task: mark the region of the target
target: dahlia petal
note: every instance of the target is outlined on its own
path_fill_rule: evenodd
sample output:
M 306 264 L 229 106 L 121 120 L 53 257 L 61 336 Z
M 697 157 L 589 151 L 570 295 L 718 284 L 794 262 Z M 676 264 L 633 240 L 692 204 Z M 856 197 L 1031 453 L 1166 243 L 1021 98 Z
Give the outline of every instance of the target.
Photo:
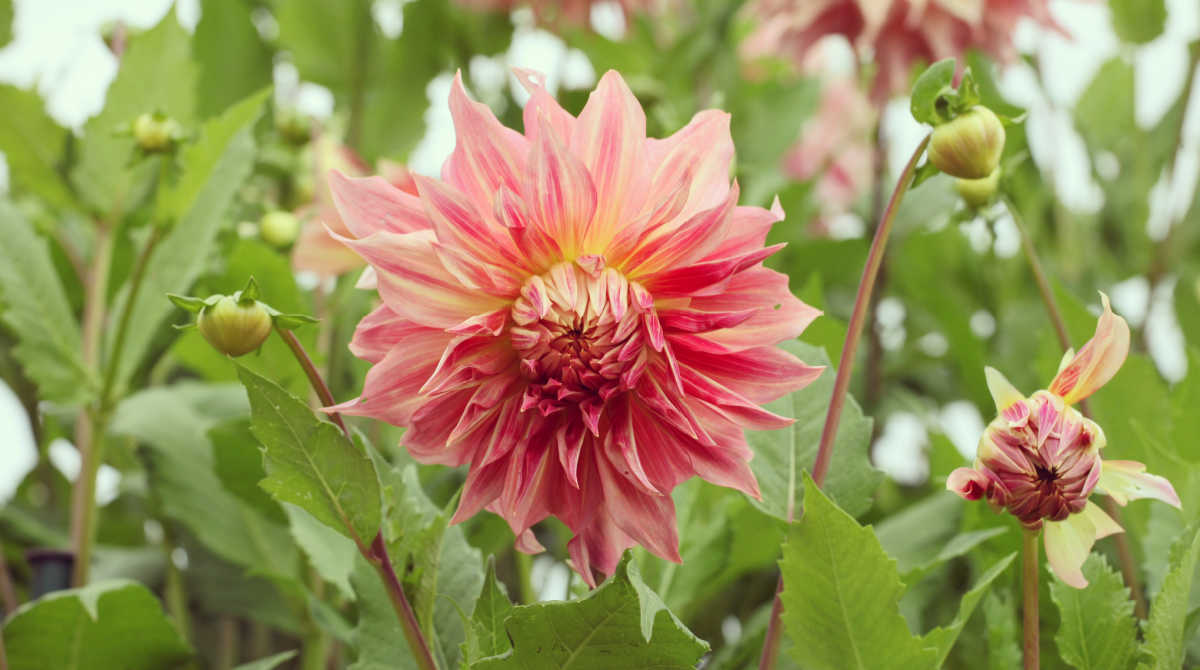
M 983 474 L 971 468 L 959 467 L 952 472 L 947 479 L 946 488 L 967 500 L 973 501 L 983 498 L 987 493 L 989 485 L 989 479 Z
M 457 141 L 455 149 L 443 166 L 442 178 L 466 195 L 478 209 L 485 211 L 491 206 L 493 194 L 502 185 L 514 189 L 519 187 L 522 164 L 528 150 L 528 143 L 525 137 L 500 123 L 485 104 L 471 100 L 463 87 L 461 72 L 457 72 L 450 90 L 449 105 L 455 128 Z
M 474 393 L 474 389 L 469 388 L 437 397 L 424 397 L 421 405 L 411 413 L 411 419 L 405 422 L 410 426 L 400 440 L 416 460 L 422 463 L 459 467 L 471 459 L 477 445 L 463 442 L 450 443 L 449 438 L 468 406 Z
M 419 198 L 413 194 L 402 190 L 380 177 L 351 178 L 335 170 L 329 173 L 328 178 L 333 203 L 345 227 L 351 236 L 360 238 L 382 231 L 406 233 L 431 227 Z
M 539 72 L 521 68 L 512 68 L 513 74 L 530 95 L 523 111 L 524 128 L 529 142 L 534 143 L 539 140 L 540 130 L 539 119 L 544 119 L 559 138 L 571 138 L 576 119 L 559 105 L 554 96 L 547 91 L 544 84 L 544 76 Z
M 726 237 L 719 242 L 712 254 L 715 258 L 738 254 L 763 247 L 772 226 L 786 217 L 777 196 L 770 209 L 748 206 L 736 206 L 730 214 Z
M 526 529 L 525 531 L 517 535 L 513 546 L 520 552 L 527 554 L 535 555 L 546 551 L 545 547 L 538 541 L 532 530 Z
M 729 175 L 734 149 L 729 127 L 730 114 L 717 110 L 707 110 L 697 113 L 684 128 L 665 139 L 648 139 L 645 146 L 647 164 L 655 170 L 648 181 L 649 187 L 645 202 L 652 205 L 668 199 L 671 193 L 658 190 L 661 184 L 671 190 L 685 172 L 689 177 L 691 185 L 687 204 L 679 214 L 683 217 L 691 217 L 694 213 L 716 206 L 726 198 L 729 187 Z
M 577 152 L 590 173 L 594 183 L 598 202 L 604 205 L 597 210 L 596 230 L 592 233 L 604 239 L 611 238 L 620 219 L 622 203 L 626 202 L 625 194 L 640 159 L 646 135 L 646 119 L 641 106 L 619 74 L 613 69 L 604 74 L 573 127 L 570 142 L 571 150 Z
M 1047 521 L 1043 523 L 1046 554 L 1053 572 L 1065 583 L 1075 588 L 1085 588 L 1088 583 L 1081 571 L 1081 567 L 1096 540 L 1123 530 L 1106 513 L 1093 503 L 1088 502 L 1083 512 L 1071 515 L 1063 521 Z
M 1147 473 L 1145 465 L 1139 462 L 1116 460 L 1103 460 L 1102 469 L 1097 485 L 1097 489 L 1113 498 L 1117 503 L 1123 506 L 1131 500 L 1146 498 L 1158 499 L 1180 510 L 1181 502 L 1171 483 L 1166 478 Z
M 458 505 L 450 523 L 457 524 L 471 518 L 481 510 L 498 498 L 503 487 L 505 476 L 505 469 L 503 463 L 494 462 L 486 465 L 474 463 L 469 470 Z
M 392 348 L 367 371 L 362 395 L 358 398 L 335 406 L 329 409 L 346 414 L 373 417 L 395 425 L 408 425 L 413 412 L 427 401 L 416 392 L 432 373 L 440 356 L 450 341 L 450 336 L 438 330 L 407 325 L 396 334 L 403 337 L 403 345 Z
M 806 386 L 820 376 L 825 368 L 821 366 L 809 366 L 790 353 L 774 347 L 761 347 L 734 352 L 724 351 L 717 355 L 710 349 L 702 348 L 714 345 L 700 337 L 691 335 L 675 335 L 671 340 L 675 354 L 684 368 L 690 368 L 755 403 L 764 404 Z
M 597 192 L 587 168 L 581 160 L 570 153 L 544 117 L 538 117 L 540 135 L 531 148 L 530 164 L 531 168 L 524 183 L 524 192 L 530 213 L 550 238 L 556 241 L 563 257 L 570 258 L 578 254 L 591 226 L 597 207 Z
M 789 289 L 787 275 L 760 266 L 747 269 L 734 275 L 722 293 L 692 298 L 690 304 L 691 309 L 732 314 L 750 307 L 754 308 L 753 314 L 744 322 L 722 326 L 721 329 L 704 333 L 704 338 L 717 344 L 725 350 L 736 351 L 778 343 L 798 337 L 821 312 L 796 298 Z M 659 314 L 664 319 L 665 311 Z
M 351 271 L 363 265 L 364 261 L 357 253 L 332 236 L 329 231 L 344 227 L 334 211 L 315 208 L 310 208 L 297 214 L 303 224 L 292 251 L 292 266 L 297 270 L 311 272 L 324 277 L 337 276 Z
M 449 340 L 439 331 L 424 327 L 402 318 L 385 305 L 380 305 L 364 317 L 356 327 L 355 332 L 349 346 L 350 351 L 356 356 L 376 364 L 397 345 L 415 335 L 419 335 L 424 332 L 437 333 L 438 339 L 444 343 Z
M 1125 320 L 1113 313 L 1107 295 L 1101 293 L 1103 310 L 1093 336 L 1080 350 L 1066 367 L 1056 376 L 1048 390 L 1063 398 L 1067 404 L 1072 404 L 1089 396 L 1113 377 L 1123 363 L 1128 353 L 1130 337 L 1129 327 Z
M 785 244 L 779 244 L 751 251 L 736 256 L 703 262 L 687 266 L 670 269 L 642 280 L 643 285 L 657 298 L 665 298 L 687 296 L 710 295 L 722 292 L 727 286 L 732 275 L 759 263 L 783 248 Z
M 1012 406 L 1025 400 L 1025 396 L 1013 386 L 1001 372 L 989 366 L 985 368 L 985 375 L 990 393 L 995 403 L 998 412 L 1002 414 Z
M 603 488 L 605 506 L 617 527 L 652 553 L 668 560 L 678 563 L 682 562 L 678 549 L 679 542 L 675 519 L 675 510 L 672 498 L 667 495 L 651 495 L 638 490 L 604 455 L 598 455 L 595 460 Z
M 716 206 L 699 212 L 676 227 L 662 231 L 657 235 L 647 235 L 640 247 L 623 262 L 630 277 L 638 278 L 651 275 L 666 268 L 686 265 L 703 257 L 725 237 L 723 230 L 728 227 L 729 216 L 737 201 L 739 191 L 736 182 L 725 200 Z
M 588 525 L 575 528 L 576 536 L 568 542 L 568 550 L 574 568 L 591 588 L 595 588 L 597 584 L 594 572 L 610 575 L 614 572 L 624 550 L 635 545 L 637 541 L 623 532 L 615 523 L 607 512 L 602 511 L 592 519 Z
M 421 199 L 438 241 L 444 245 L 457 245 L 477 262 L 491 264 L 496 268 L 495 272 L 515 272 L 519 264 L 515 246 L 509 234 L 502 226 L 490 224 L 484 215 L 493 208 L 492 195 L 482 209 L 455 189 L 441 182 L 417 175 L 415 179 Z

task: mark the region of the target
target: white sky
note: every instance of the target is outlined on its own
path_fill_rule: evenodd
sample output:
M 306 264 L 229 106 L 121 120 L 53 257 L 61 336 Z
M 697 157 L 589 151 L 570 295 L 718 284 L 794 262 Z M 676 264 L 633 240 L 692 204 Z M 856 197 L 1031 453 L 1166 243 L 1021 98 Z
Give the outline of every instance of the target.
M 152 27 L 172 4 L 167 0 L 15 0 L 15 40 L 0 52 L 0 81 L 38 87 L 53 118 L 75 129 L 102 107 L 104 93 L 116 70 L 115 61 L 99 37 L 101 25 L 116 18 L 138 27 Z M 1048 101 L 1039 91 L 1029 68 L 1020 63 L 1006 70 L 1001 82 L 1006 95 L 1030 110 L 1028 126 L 1036 148 L 1035 159 L 1052 178 L 1062 202 L 1078 212 L 1096 211 L 1102 198 L 1093 178 L 1082 143 L 1072 128 L 1069 109 L 1101 64 L 1123 49 L 1110 29 L 1107 3 L 1054 0 L 1053 11 L 1074 38 L 1069 40 L 1026 23 L 1017 34 L 1018 47 L 1039 52 L 1052 98 Z M 1137 76 L 1137 119 L 1147 126 L 1159 119 L 1183 88 L 1188 42 L 1200 35 L 1200 4 L 1192 0 L 1167 0 L 1170 11 L 1166 34 L 1133 52 Z M 596 77 L 585 57 L 549 33 L 522 27 L 505 59 L 477 58 L 468 70 L 479 96 L 502 85 L 506 65 L 539 66 L 557 62 L 559 71 L 546 73 L 550 84 L 586 85 Z M 1151 235 L 1162 235 L 1173 214 L 1187 206 L 1195 189 L 1200 155 L 1200 104 L 1191 104 L 1184 147 L 1173 183 L 1163 182 L 1153 195 Z M 32 465 L 34 452 L 24 414 L 10 390 L 0 384 L 0 505 Z M 901 417 L 891 420 L 875 452 L 881 464 L 899 480 L 919 480 L 927 468 L 917 452 L 925 438 L 921 422 Z M 435 175 L 455 143 L 446 103 L 450 74 L 435 79 L 427 90 L 433 104 L 426 115 L 429 131 L 409 160 L 416 171 Z M 1161 307 L 1170 296 L 1159 291 L 1149 312 L 1152 354 L 1167 377 L 1181 377 L 1186 364 L 1171 311 Z M 965 453 L 971 452 L 981 424 L 977 412 L 957 403 L 929 422 L 946 430 Z M 321 87 L 296 85 L 293 68 L 277 68 L 277 92 L 317 115 L 329 114 L 332 98 Z M 893 141 L 893 161 L 903 162 L 920 137 L 921 129 L 908 115 L 906 103 L 892 107 L 885 121 Z M 379 0 L 375 18 L 389 35 L 397 30 L 400 0 Z M 1125 313 L 1145 314 L 1149 291 L 1130 285 Z M 176 12 L 185 27 L 193 28 L 200 15 L 197 0 L 179 0 Z M 70 471 L 72 450 L 56 448 L 54 460 Z M 116 481 L 108 477 L 101 499 L 111 498 Z M 601 11 L 594 18 L 609 21 L 614 18 Z M 6 171 L 0 168 L 0 184 L 6 182 Z M 1123 301 L 1114 295 L 1119 310 Z

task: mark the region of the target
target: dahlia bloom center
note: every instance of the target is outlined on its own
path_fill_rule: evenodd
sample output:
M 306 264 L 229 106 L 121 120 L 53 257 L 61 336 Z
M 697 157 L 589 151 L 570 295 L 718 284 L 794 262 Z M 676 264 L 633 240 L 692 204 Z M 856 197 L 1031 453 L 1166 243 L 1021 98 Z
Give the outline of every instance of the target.
M 635 387 L 645 369 L 646 357 L 643 323 L 657 323 L 649 293 L 614 269 L 605 267 L 601 258 L 592 256 L 577 261 L 559 263 L 543 275 L 532 276 L 525 283 L 511 310 L 513 325 L 510 331 L 511 342 L 520 360 L 521 373 L 529 382 L 522 400 L 521 411 L 536 409 L 544 416 L 578 407 L 582 419 L 594 435 L 599 435 L 599 417 L 605 402 L 617 393 Z

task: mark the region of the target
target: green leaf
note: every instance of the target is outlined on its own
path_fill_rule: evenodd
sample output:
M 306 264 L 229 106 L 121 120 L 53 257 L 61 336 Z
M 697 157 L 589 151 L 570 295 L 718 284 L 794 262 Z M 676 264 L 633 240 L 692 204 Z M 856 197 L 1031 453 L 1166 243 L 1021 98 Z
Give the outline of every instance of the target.
M 251 18 L 252 5 L 238 0 L 201 0 L 201 17 L 196 27 L 193 42 L 193 54 L 199 68 L 197 110 L 199 118 L 206 118 L 220 113 L 234 103 L 272 83 L 272 51 L 262 40 Z
M 61 127 L 46 113 L 43 101 L 37 93 L 23 90 L 7 85 L 0 85 L 0 105 L 5 111 L 0 120 L 0 148 L 8 163 L 10 180 L 16 188 L 36 195 L 51 205 L 60 209 L 74 206 L 75 200 L 61 172 L 70 135 L 69 131 Z M 3 5 L 10 0 L 0 0 L 0 31 L 3 27 Z
M 760 510 L 782 519 L 787 519 L 789 499 L 799 501 L 803 494 L 801 472 L 812 467 L 815 460 L 836 373 L 823 350 L 797 340 L 780 345 L 810 365 L 827 365 L 825 372 L 807 387 L 766 405 L 768 410 L 797 420 L 789 427 L 772 431 L 747 431 L 747 439 L 756 454 L 750 464 L 759 484 L 763 500 L 753 502 Z M 843 509 L 856 516 L 867 510 L 882 474 L 871 466 L 868 455 L 873 421 L 864 416 L 853 397 L 848 394 L 841 418 L 825 488 Z
M 972 587 L 962 598 L 958 612 L 954 620 L 948 626 L 935 628 L 923 637 L 923 642 L 937 649 L 939 655 L 935 667 L 942 667 L 954 644 L 982 598 L 988 591 L 995 579 L 1004 572 L 1018 555 L 1014 552 L 998 561 L 980 576 Z
M 172 668 L 188 660 L 193 653 L 164 613 L 161 604 L 150 591 L 140 584 L 125 580 L 96 582 L 83 588 L 55 592 L 23 606 L 10 615 L 3 628 L 3 638 L 10 670 L 111 670 L 115 668 Z
M 255 661 L 236 666 L 233 670 L 273 670 L 285 662 L 291 659 L 297 655 L 297 651 L 293 650 L 280 653 Z
M 887 557 L 870 527 L 860 527 L 850 515 L 837 507 L 805 474 L 804 515 L 790 530 L 781 563 L 785 632 L 793 641 L 792 654 L 802 667 L 812 670 L 871 670 L 935 668 L 939 652 L 911 633 L 897 606 L 903 589 L 894 561 Z
M 956 69 L 956 59 L 946 58 L 931 65 L 919 76 L 912 89 L 910 108 L 913 117 L 919 122 L 935 125 L 949 120 L 945 108 L 945 97 L 954 93 L 953 81 Z
M 260 117 L 267 94 L 266 90 L 234 106 L 221 116 L 206 123 L 198 141 L 184 150 L 180 158 L 184 171 L 178 183 L 164 192 L 163 204 L 170 216 L 179 221 L 158 244 L 148 262 L 142 287 L 130 314 L 130 323 L 118 377 L 118 384 L 124 384 L 141 364 L 159 329 L 175 309 L 163 296 L 168 293 L 186 293 L 207 266 L 219 230 L 227 221 L 226 212 L 235 194 L 251 171 L 255 154 L 253 127 Z M 122 295 L 113 313 L 120 313 L 126 299 Z
M 1021 666 L 1022 656 L 1019 642 L 1021 633 L 1014 613 L 1015 609 L 1009 592 L 990 592 L 983 604 L 986 623 L 986 632 L 988 652 L 988 670 L 1010 670 Z
M 462 655 L 466 663 L 471 664 L 485 657 L 503 654 L 513 647 L 503 626 L 514 609 L 503 584 L 496 579 L 494 556 L 489 556 L 487 570 L 482 591 L 476 602 L 468 627 Z
M 4 231 L 4 242 L 0 246 L 0 318 L 19 340 L 12 351 L 28 377 L 38 385 L 40 398 L 64 404 L 84 403 L 96 391 L 97 382 L 82 360 L 82 338 L 75 317 L 55 269 L 45 241 L 37 236 L 32 228 L 12 205 L 0 200 L 0 226 Z
M 1113 28 L 1119 38 L 1129 43 L 1142 44 L 1152 41 L 1164 32 L 1167 16 L 1167 8 L 1164 0 L 1109 0 Z
M 351 583 L 357 596 L 358 612 L 358 621 L 352 637 L 357 656 L 356 661 L 348 670 L 419 670 L 408 645 L 397 614 L 378 574 L 363 558 L 359 557 L 356 561 Z
M 1184 635 L 1196 565 L 1200 557 L 1200 534 L 1194 526 L 1182 535 L 1171 551 L 1171 568 L 1150 608 L 1150 616 L 1145 627 L 1145 641 L 1141 648 L 1143 659 L 1138 666 L 1138 670 L 1177 670 L 1182 666 L 1188 641 Z
M 336 586 L 347 599 L 354 599 L 354 594 L 349 579 L 354 567 L 354 561 L 359 552 L 353 543 L 317 520 L 303 509 L 294 505 L 285 503 L 283 507 L 289 519 L 291 533 L 296 543 L 307 555 L 312 566 L 324 580 Z
M 13 0 L 0 0 L 0 47 L 6 46 L 13 38 L 13 27 L 14 11 Z
M 83 200 L 98 214 L 114 222 L 141 199 L 152 178 L 155 161 L 143 161 L 134 167 L 128 167 L 136 145 L 132 136 L 116 134 L 115 129 L 132 122 L 139 114 L 161 112 L 174 119 L 188 129 L 194 119 L 196 67 L 191 58 L 190 36 L 177 22 L 172 10 L 154 28 L 133 38 L 122 58 L 116 78 L 108 89 L 103 110 L 85 124 L 79 159 L 70 176 Z
M 898 569 L 901 574 L 925 570 L 966 553 L 979 544 L 1006 531 L 1004 526 L 965 532 L 956 534 L 962 515 L 961 499 L 947 491 L 940 491 L 925 499 L 880 521 L 875 527 L 875 533 L 888 555 L 896 559 Z
M 206 437 L 220 419 L 245 411 L 245 403 L 236 385 L 204 385 L 183 383 L 174 386 L 148 389 L 130 396 L 118 405 L 110 429 L 113 434 L 131 436 L 148 447 L 145 453 L 149 481 L 165 515 L 185 525 L 205 547 L 227 560 L 254 572 L 290 579 L 296 578 L 297 554 L 285 527 L 273 521 L 253 505 L 236 496 L 217 476 L 213 446 Z M 219 430 L 212 433 L 217 440 L 228 434 Z
M 1085 589 L 1075 589 L 1056 579 L 1049 582 L 1051 596 L 1058 608 L 1061 621 L 1055 640 L 1062 658 L 1078 670 L 1128 670 L 1133 660 L 1136 649 L 1136 621 L 1133 615 L 1134 605 L 1120 575 L 1110 567 L 1102 555 L 1094 553 L 1087 558 L 1082 570 L 1089 583 Z
M 352 539 L 360 546 L 368 546 L 379 530 L 381 507 L 379 482 L 372 461 L 358 446 L 351 443 L 334 424 L 318 418 L 307 405 L 271 381 L 239 365 L 238 372 L 250 399 L 253 432 L 264 447 L 266 477 L 260 485 L 278 500 L 299 506 L 321 522 Z
M 691 670 L 709 646 L 685 628 L 658 597 L 642 581 L 630 552 L 626 553 L 612 577 L 585 598 L 568 602 L 549 602 L 514 608 L 505 626 L 514 648 L 502 655 L 485 659 L 471 665 L 472 670 L 609 670 L 615 659 L 620 659 L 620 667 L 630 669 Z

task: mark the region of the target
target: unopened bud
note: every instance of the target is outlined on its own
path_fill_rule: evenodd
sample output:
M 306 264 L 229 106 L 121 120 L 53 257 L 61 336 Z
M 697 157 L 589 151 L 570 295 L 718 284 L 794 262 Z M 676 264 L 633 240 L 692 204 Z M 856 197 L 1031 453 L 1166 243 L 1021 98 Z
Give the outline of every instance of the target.
M 1002 122 L 991 110 L 983 106 L 975 106 L 952 120 L 938 126 L 933 130 L 928 151 L 929 161 L 942 172 L 961 179 L 986 179 L 997 169 L 1004 146 L 1005 134 Z
M 311 137 L 311 121 L 296 110 L 283 110 L 276 114 L 276 126 L 281 136 L 287 141 L 295 145 L 302 145 L 307 143 Z
M 299 232 L 300 224 L 296 216 L 288 212 L 276 209 L 265 214 L 259 222 L 259 235 L 267 243 L 277 247 L 285 247 L 294 242 Z
M 157 114 L 144 113 L 138 116 L 132 124 L 132 133 L 140 148 L 147 153 L 158 153 L 168 151 L 174 147 L 175 143 L 183 137 L 183 130 L 179 123 L 173 119 Z
M 998 167 L 992 174 L 982 179 L 955 179 L 955 187 L 959 195 L 968 206 L 976 209 L 986 206 L 993 198 L 998 190 L 1000 170 Z
M 263 304 L 252 298 L 237 299 L 231 296 L 223 296 L 213 304 L 205 306 L 200 313 L 197 324 L 202 336 L 218 351 L 234 357 L 243 355 L 259 348 L 269 335 L 273 326 L 272 316 Z

